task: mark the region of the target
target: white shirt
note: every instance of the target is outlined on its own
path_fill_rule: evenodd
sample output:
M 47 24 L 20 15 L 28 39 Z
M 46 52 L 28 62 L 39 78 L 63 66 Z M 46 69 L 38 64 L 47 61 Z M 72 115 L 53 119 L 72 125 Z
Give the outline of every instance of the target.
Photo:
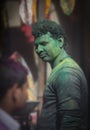
M 12 118 L 9 114 L 4 111 L 5 110 L 0 109 L 0 119 L 2 122 L 2 123 L 6 125 L 9 130 L 19 130 L 20 126 L 18 122 Z

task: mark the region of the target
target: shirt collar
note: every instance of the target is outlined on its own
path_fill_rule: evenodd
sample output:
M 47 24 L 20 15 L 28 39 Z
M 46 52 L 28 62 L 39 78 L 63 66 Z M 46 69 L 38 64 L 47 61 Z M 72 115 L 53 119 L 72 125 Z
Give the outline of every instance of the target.
M 19 130 L 20 126 L 18 122 L 15 120 L 7 113 L 1 109 L 0 110 L 0 119 L 2 122 L 3 123 L 10 129 L 8 130 Z

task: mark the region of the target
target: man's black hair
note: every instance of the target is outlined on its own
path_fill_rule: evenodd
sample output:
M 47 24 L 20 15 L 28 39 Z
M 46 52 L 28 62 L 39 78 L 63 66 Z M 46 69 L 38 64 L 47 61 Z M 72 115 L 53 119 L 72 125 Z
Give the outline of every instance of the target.
M 32 34 L 33 34 L 35 38 L 39 37 L 45 34 L 47 34 L 47 32 L 50 32 L 51 36 L 52 37 L 58 40 L 62 37 L 64 38 L 64 46 L 67 45 L 67 37 L 64 30 L 63 30 L 62 26 L 53 21 L 47 20 L 41 20 L 43 21 L 39 21 L 34 24 L 32 28 Z
M 1 57 L 0 62 L 0 100 L 2 100 L 2 99 L 5 95 L 9 88 L 10 90 L 11 86 L 12 88 L 14 84 L 17 83 L 19 87 L 22 87 L 22 84 L 26 82 L 28 72 L 26 68 L 20 63 L 18 62 L 14 62 L 13 60 L 9 59 L 2 59 Z

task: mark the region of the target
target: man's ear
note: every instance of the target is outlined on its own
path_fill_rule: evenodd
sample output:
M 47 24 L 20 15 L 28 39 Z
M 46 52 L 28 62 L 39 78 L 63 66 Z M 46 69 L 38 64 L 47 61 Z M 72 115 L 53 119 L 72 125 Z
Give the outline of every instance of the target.
M 15 103 L 16 102 L 18 95 L 18 84 L 16 82 L 13 86 L 12 91 L 12 99 Z
M 59 38 L 60 48 L 62 48 L 64 44 L 64 38 L 62 37 Z

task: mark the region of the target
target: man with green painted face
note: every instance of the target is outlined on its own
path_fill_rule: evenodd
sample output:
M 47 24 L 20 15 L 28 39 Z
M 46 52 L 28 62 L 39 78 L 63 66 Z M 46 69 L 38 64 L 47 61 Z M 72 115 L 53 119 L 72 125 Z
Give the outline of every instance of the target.
M 52 70 L 52 71 L 46 83 L 46 85 L 44 90 L 43 101 L 43 105 L 38 122 L 38 130 L 87 130 L 87 103 L 87 97 L 88 93 L 87 86 L 87 82 L 84 74 L 82 70 L 79 66 L 67 53 L 65 48 L 67 44 L 67 39 L 65 33 L 60 25 L 59 25 L 53 21 L 45 20 L 35 23 L 33 26 L 32 32 L 35 38 L 35 48 L 36 52 L 43 61 L 50 63 Z

